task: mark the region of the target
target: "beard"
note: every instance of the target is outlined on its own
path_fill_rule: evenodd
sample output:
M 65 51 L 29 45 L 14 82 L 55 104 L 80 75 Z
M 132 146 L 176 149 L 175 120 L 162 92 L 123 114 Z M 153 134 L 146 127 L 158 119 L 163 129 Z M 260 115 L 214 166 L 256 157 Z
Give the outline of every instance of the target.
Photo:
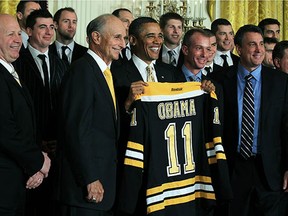
M 60 32 L 58 32 L 61 37 L 65 40 L 72 40 L 75 35 L 76 32 L 75 32 L 72 34 L 71 34 L 64 32 L 58 31 Z

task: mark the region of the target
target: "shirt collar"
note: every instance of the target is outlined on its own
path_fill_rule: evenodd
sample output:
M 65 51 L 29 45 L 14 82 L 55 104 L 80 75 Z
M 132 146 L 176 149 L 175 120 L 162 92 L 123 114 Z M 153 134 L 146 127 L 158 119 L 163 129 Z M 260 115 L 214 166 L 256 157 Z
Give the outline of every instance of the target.
M 28 43 L 28 48 L 31 54 L 34 59 L 38 57 L 39 54 L 43 54 L 48 58 L 49 58 L 48 54 L 49 50 L 48 49 L 43 53 L 42 53 L 38 50 L 33 47 L 33 45 L 32 47 L 30 43 Z
M 173 49 L 169 49 L 164 43 L 162 46 L 162 53 L 163 55 L 168 54 L 168 51 L 173 50 L 175 50 L 173 51 L 177 54 L 175 55 L 179 55 L 181 48 L 181 44 L 177 46 L 177 47 Z
M 74 40 L 69 44 L 67 45 L 63 44 L 56 40 L 55 41 L 56 48 L 57 50 L 61 50 L 61 52 L 62 52 L 61 48 L 62 50 L 62 46 L 66 46 L 70 49 L 68 50 L 73 50 L 75 44 Z
M 91 55 L 96 62 L 100 68 L 103 73 L 107 68 L 108 67 L 109 69 L 111 64 L 109 65 L 106 64 L 103 59 L 100 58 L 100 56 L 98 56 L 95 52 L 90 49 L 88 49 L 87 53 Z
M 239 63 L 238 66 L 238 71 L 239 77 L 241 80 L 245 80 L 245 77 L 250 74 L 253 75 L 253 78 L 258 81 L 260 81 L 261 77 L 262 64 L 259 65 L 256 69 L 251 72 L 250 72 Z
M 194 80 L 196 77 L 200 80 L 202 80 L 202 69 L 200 70 L 199 71 L 196 75 L 194 74 L 183 64 L 182 66 L 182 70 L 186 79 L 186 80 L 190 80 L 189 76 L 190 77 L 193 77 Z
M 11 73 L 15 70 L 14 69 L 13 65 L 7 62 L 2 59 L 0 59 L 0 63 Z

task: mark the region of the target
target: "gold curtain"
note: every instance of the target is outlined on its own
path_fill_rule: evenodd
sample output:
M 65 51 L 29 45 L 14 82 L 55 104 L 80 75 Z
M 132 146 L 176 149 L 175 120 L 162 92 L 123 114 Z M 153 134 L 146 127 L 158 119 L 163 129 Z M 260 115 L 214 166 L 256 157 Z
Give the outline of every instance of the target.
M 281 40 L 288 40 L 288 27 L 285 26 L 288 20 L 288 0 L 252 0 L 254 1 L 248 0 L 220 0 L 220 17 L 228 19 L 231 23 L 235 32 L 243 25 L 248 24 L 252 24 L 257 25 L 262 19 L 267 18 L 274 18 L 278 20 L 281 24 L 280 29 Z M 216 8 L 216 0 L 207 0 L 207 7 L 208 13 L 212 21 L 217 18 L 215 14 Z
M 16 8 L 20 0 L 4 0 L 0 1 L 0 14 L 8 14 L 15 15 L 16 13 Z

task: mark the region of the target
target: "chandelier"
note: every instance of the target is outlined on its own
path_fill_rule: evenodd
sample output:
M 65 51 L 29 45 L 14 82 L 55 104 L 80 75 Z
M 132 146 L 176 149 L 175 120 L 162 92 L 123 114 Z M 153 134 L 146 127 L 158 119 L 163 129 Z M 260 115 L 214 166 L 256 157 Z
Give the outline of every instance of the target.
M 180 14 L 184 19 L 184 32 L 192 28 L 205 28 L 203 21 L 207 18 L 203 17 L 204 7 L 204 1 L 202 0 L 165 0 L 155 0 L 141 1 L 140 5 L 135 5 L 135 0 L 133 0 L 133 7 L 135 17 L 144 16 L 149 16 L 159 21 L 160 16 L 168 12 L 174 12 Z

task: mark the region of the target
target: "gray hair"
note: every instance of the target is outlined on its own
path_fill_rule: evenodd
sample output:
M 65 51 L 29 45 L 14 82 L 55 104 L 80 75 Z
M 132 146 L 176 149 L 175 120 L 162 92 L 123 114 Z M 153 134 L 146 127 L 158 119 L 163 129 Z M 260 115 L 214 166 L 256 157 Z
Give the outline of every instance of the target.
M 86 31 L 87 36 L 88 40 L 88 42 L 89 44 L 92 40 L 92 33 L 95 31 L 99 32 L 101 34 L 103 33 L 105 28 L 104 28 L 107 22 L 110 18 L 114 18 L 115 16 L 111 14 L 104 14 L 97 17 L 91 21 L 90 22 L 87 26 Z

